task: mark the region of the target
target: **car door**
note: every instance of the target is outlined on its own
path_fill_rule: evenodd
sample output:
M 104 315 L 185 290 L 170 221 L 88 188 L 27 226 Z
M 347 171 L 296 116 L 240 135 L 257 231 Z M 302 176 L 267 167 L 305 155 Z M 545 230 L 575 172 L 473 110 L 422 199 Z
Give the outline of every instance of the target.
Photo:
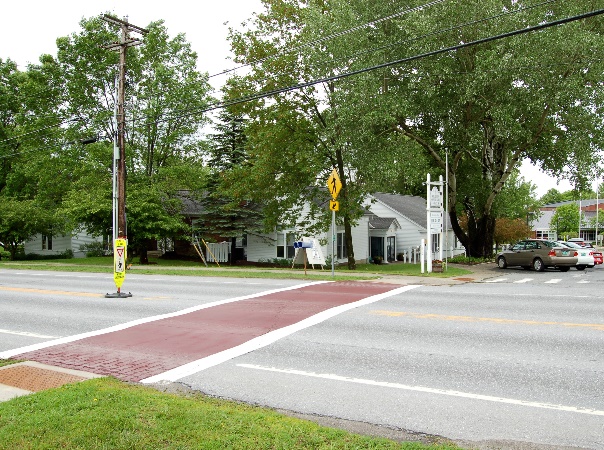
M 522 252 L 524 252 L 525 248 L 525 241 L 520 241 L 512 246 L 509 250 L 509 253 L 506 253 L 505 256 L 508 265 L 521 265 L 522 256 Z

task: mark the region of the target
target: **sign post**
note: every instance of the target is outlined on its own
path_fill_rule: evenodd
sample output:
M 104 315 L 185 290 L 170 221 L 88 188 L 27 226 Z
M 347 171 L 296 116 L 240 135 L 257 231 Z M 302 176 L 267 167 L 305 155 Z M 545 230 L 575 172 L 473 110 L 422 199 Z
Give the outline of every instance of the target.
M 432 251 L 433 247 L 432 236 L 438 234 L 440 238 L 439 247 L 439 258 L 442 262 L 443 256 L 443 179 L 441 175 L 438 182 L 431 182 L 430 175 L 428 172 L 426 181 L 427 193 L 427 237 L 426 241 L 427 253 L 426 268 L 428 273 L 432 273 Z
M 127 248 L 127 239 L 119 238 L 114 241 L 114 281 L 117 288 L 117 292 L 112 294 L 106 293 L 105 298 L 121 298 L 132 297 L 132 295 L 129 291 L 127 294 L 121 292 L 121 287 L 124 281 L 126 272 Z
M 335 251 L 336 233 L 335 214 L 339 209 L 339 203 L 340 202 L 336 201 L 339 193 L 342 187 L 341 181 L 337 172 L 334 167 L 328 181 L 327 185 L 329 190 L 332 197 L 332 201 L 330 201 L 330 209 L 332 212 L 332 235 L 331 258 L 331 275 L 334 276 L 335 264 Z

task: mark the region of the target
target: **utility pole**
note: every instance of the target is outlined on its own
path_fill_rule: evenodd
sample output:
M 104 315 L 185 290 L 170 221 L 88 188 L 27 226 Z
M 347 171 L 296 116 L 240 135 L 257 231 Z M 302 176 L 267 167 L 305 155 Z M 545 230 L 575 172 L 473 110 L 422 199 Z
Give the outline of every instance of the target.
M 125 206 L 126 200 L 126 176 L 125 153 L 125 92 L 126 70 L 126 52 L 128 47 L 139 45 L 143 43 L 138 39 L 130 37 L 130 32 L 136 32 L 143 35 L 149 33 L 146 29 L 130 24 L 127 20 L 121 20 L 105 14 L 100 18 L 111 24 L 119 25 L 121 31 L 120 36 L 120 41 L 104 46 L 105 49 L 119 51 L 119 71 L 117 91 L 117 111 L 116 115 L 117 129 L 117 144 L 114 150 L 114 189 L 113 222 L 114 260 L 115 264 L 114 271 L 114 280 L 117 287 L 117 294 L 107 294 L 106 297 L 129 297 L 133 294 L 123 294 L 120 290 L 125 277 L 126 265 L 127 230 L 126 210 Z
M 125 206 L 126 191 L 125 186 L 126 171 L 125 166 L 125 91 L 126 69 L 126 52 L 128 47 L 139 45 L 143 43 L 138 39 L 130 37 L 130 32 L 136 32 L 144 35 L 148 33 L 148 30 L 131 24 L 126 20 L 121 20 L 106 14 L 101 19 L 107 22 L 118 25 L 121 30 L 120 41 L 104 46 L 107 49 L 119 51 L 119 71 L 117 101 L 117 146 L 119 150 L 119 155 L 114 155 L 114 159 L 118 160 L 117 167 L 117 235 L 114 231 L 114 236 L 120 238 L 127 239 L 127 228 Z

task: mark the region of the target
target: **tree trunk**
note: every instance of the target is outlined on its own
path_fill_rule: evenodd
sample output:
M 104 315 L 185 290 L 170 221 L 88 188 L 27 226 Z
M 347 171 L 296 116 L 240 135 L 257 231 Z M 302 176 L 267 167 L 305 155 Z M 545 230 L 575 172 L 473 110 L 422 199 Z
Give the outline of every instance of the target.
M 348 258 L 348 270 L 356 270 L 356 263 L 354 255 L 353 242 L 352 243 L 351 223 L 349 218 L 347 214 L 344 217 L 345 238 Z
M 231 243 L 230 254 L 229 262 L 231 266 L 234 266 L 236 262 L 235 260 L 236 256 L 236 237 L 232 237 L 231 239 Z
M 143 239 L 139 248 L 139 255 L 140 264 L 149 264 L 148 255 L 148 241 L 147 239 Z

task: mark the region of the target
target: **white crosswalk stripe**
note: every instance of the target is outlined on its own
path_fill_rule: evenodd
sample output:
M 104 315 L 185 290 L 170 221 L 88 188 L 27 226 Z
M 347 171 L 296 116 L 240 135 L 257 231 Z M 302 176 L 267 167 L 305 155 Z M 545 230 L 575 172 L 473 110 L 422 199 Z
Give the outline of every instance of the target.
M 559 281 L 563 281 L 560 279 L 552 279 L 547 281 L 544 283 L 549 284 L 555 284 L 561 282 Z
M 526 283 L 533 280 L 533 278 L 525 278 L 521 279 L 513 282 L 516 283 Z
M 494 283 L 506 281 L 509 279 L 507 278 L 498 278 L 494 279 L 489 279 L 484 282 L 488 283 Z

